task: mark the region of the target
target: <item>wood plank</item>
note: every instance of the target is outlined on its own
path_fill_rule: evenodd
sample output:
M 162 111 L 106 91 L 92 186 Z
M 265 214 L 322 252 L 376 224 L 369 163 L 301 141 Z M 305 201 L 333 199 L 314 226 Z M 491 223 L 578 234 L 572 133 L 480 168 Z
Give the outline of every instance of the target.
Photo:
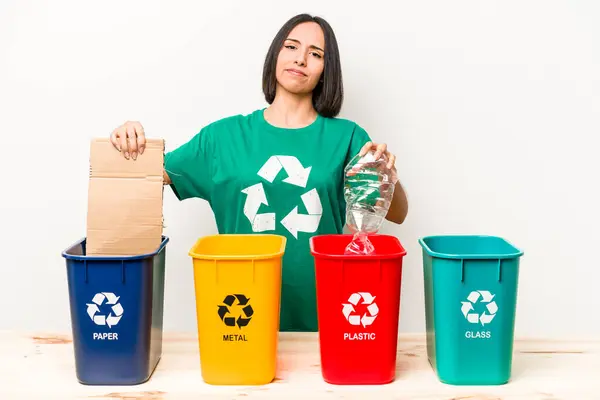
M 76 380 L 71 336 L 44 333 L 0 332 L 0 399 L 73 399 L 118 400 L 223 399 L 359 399 L 472 400 L 513 400 L 600 399 L 600 340 L 548 340 L 520 339 L 515 342 L 512 379 L 508 384 L 499 386 L 452 386 L 443 384 L 438 381 L 427 360 L 423 335 L 400 335 L 399 343 L 396 381 L 388 385 L 365 386 L 342 386 L 326 384 L 321 378 L 317 335 L 313 333 L 281 333 L 280 338 L 277 378 L 272 384 L 261 386 L 214 386 L 204 383 L 201 378 L 196 336 L 192 334 L 167 333 L 164 340 L 163 357 L 150 381 L 137 386 L 87 386 L 79 384 Z

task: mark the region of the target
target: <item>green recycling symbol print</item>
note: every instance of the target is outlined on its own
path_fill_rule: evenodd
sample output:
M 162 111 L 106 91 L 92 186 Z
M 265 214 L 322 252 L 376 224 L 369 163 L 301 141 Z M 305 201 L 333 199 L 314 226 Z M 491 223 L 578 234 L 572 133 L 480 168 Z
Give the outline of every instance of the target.
M 240 329 L 248 325 L 254 313 L 252 307 L 249 303 L 249 298 L 242 294 L 230 294 L 225 297 L 222 304 L 218 306 L 218 315 L 225 325 L 229 327 L 234 327 L 237 325 Z
M 297 205 L 284 217 L 279 221 L 297 240 L 299 232 L 314 233 L 319 226 L 322 214 L 322 205 L 317 189 L 312 189 L 302 194 L 300 198 L 307 210 L 307 214 L 299 214 Z M 306 188 L 312 167 L 305 168 L 295 156 L 276 155 L 270 157 L 256 174 L 271 184 L 279 174 L 282 169 L 289 175 L 281 182 L 301 187 Z M 275 231 L 277 215 L 271 212 L 258 214 L 261 205 L 270 206 L 261 182 L 241 190 L 246 196 L 244 207 L 244 214 L 249 221 L 254 232 Z

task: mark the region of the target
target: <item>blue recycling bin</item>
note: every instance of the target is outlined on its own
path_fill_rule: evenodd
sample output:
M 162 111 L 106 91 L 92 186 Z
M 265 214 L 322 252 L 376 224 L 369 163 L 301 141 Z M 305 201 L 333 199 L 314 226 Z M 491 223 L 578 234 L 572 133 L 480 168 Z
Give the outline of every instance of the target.
M 154 253 L 124 257 L 105 257 L 87 256 L 85 238 L 63 251 L 62 255 L 66 260 L 76 373 L 79 383 L 90 385 L 133 385 L 145 382 L 150 378 L 162 355 L 163 311 L 166 245 L 169 239 L 163 235 L 159 248 Z

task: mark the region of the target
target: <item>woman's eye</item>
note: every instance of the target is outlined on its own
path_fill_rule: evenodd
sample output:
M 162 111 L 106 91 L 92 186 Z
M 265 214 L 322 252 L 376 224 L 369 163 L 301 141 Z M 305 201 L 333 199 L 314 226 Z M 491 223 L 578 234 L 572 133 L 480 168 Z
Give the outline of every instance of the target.
M 321 58 L 321 55 L 318 53 L 312 53 L 315 57 L 320 58 Z
M 289 49 L 295 49 L 295 46 L 291 45 L 286 45 L 285 47 Z

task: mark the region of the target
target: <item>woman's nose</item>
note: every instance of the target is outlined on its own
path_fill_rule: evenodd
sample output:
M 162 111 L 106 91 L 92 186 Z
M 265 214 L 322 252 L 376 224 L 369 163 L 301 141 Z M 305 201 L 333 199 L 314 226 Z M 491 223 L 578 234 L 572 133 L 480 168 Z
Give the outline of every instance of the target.
M 306 59 L 303 53 L 302 55 L 301 52 L 297 52 L 299 53 L 295 61 L 296 64 L 300 66 L 305 66 L 306 62 Z

